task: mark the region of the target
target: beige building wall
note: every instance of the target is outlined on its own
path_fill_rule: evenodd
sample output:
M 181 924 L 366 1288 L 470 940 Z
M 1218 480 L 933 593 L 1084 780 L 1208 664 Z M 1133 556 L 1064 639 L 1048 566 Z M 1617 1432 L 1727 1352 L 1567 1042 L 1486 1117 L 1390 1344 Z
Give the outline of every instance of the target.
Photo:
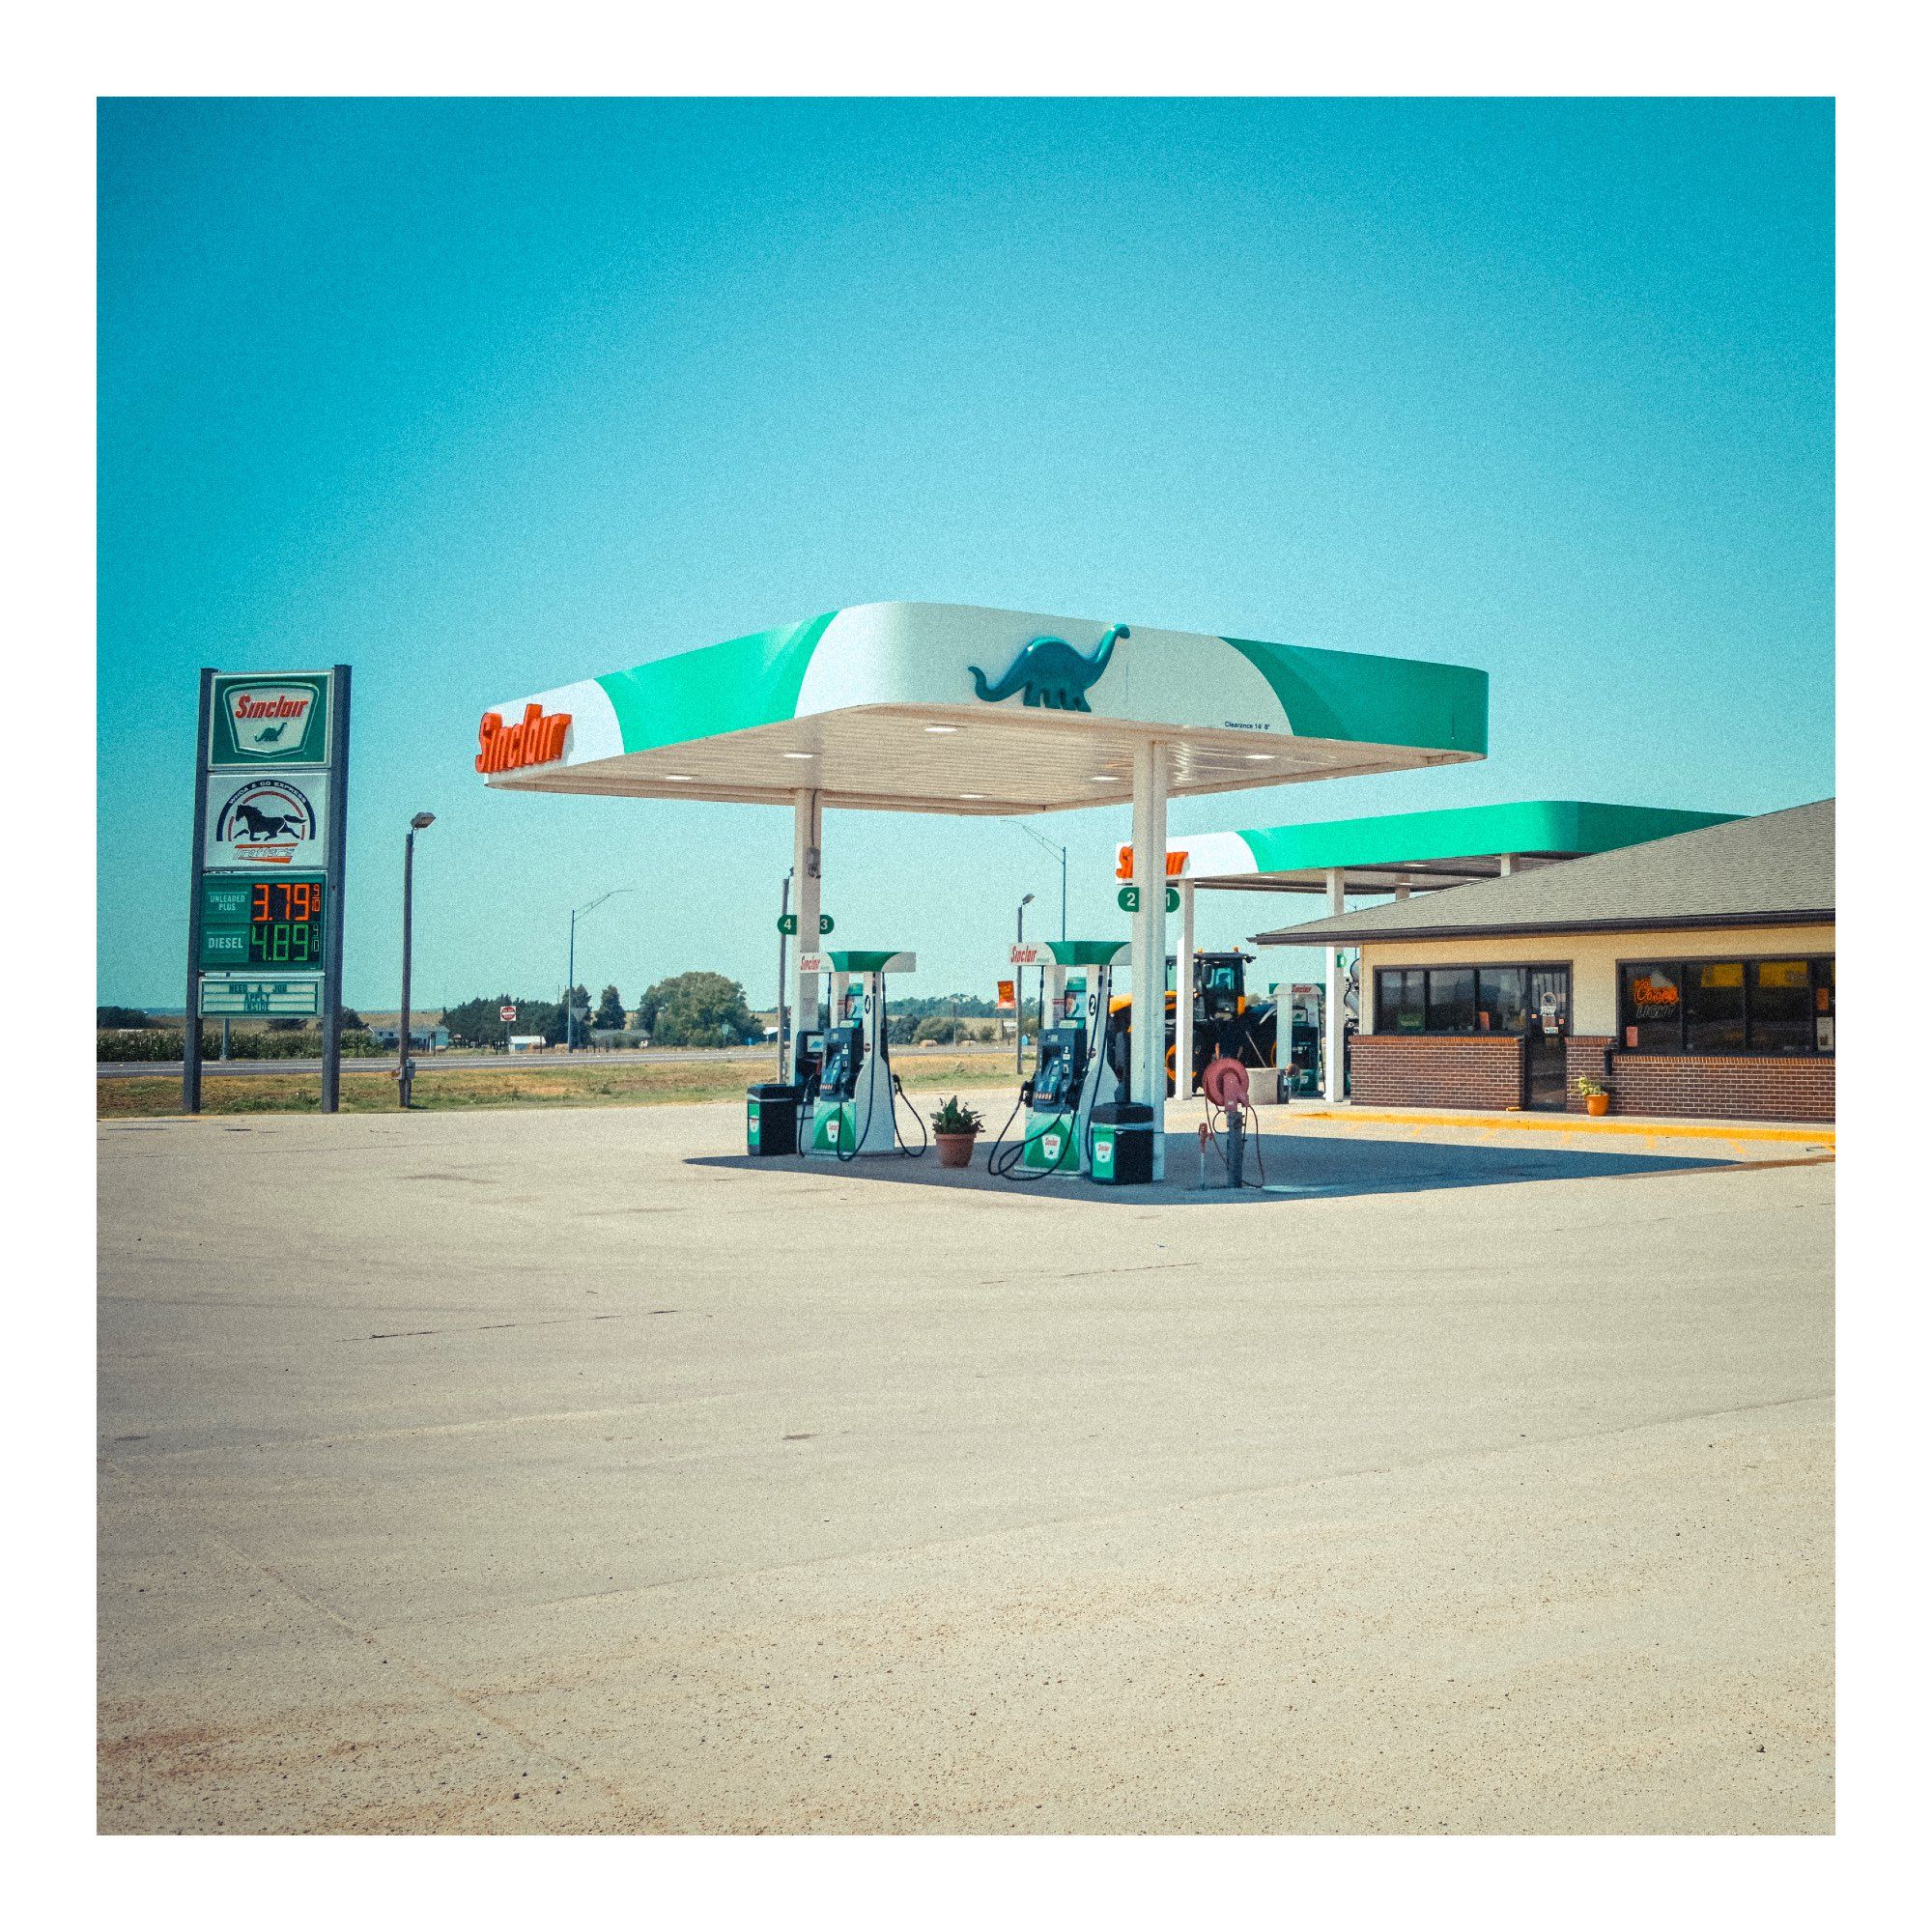
M 1617 963 L 1625 961 L 1738 957 L 1817 956 L 1834 953 L 1834 923 L 1730 928 L 1670 928 L 1647 931 L 1533 935 L 1498 935 L 1429 941 L 1365 942 L 1362 947 L 1362 1019 L 1365 1030 L 1374 1018 L 1373 972 L 1394 967 L 1534 964 L 1568 965 L 1572 968 L 1571 1034 L 1581 1036 L 1615 1036 L 1617 1025 Z

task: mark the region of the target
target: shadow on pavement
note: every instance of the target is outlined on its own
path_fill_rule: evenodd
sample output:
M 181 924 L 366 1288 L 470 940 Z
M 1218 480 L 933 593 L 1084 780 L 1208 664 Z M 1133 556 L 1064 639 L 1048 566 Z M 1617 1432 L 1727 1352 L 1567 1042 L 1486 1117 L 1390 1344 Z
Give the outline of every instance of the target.
M 1356 1137 L 1263 1135 L 1261 1151 L 1266 1185 L 1259 1188 L 1251 1141 L 1246 1186 L 1238 1194 L 1218 1186 L 1200 1189 L 1201 1163 L 1195 1134 L 1167 1134 L 1167 1179 L 1152 1186 L 1103 1186 L 1074 1176 L 1037 1180 L 998 1179 L 988 1174 L 983 1141 L 969 1170 L 940 1169 L 936 1156 L 868 1155 L 844 1164 L 819 1157 L 692 1156 L 689 1165 L 779 1175 L 824 1174 L 868 1180 L 1008 1194 L 1073 1195 L 1095 1203 L 1255 1204 L 1520 1183 L 1665 1174 L 1733 1166 L 1729 1159 L 1531 1148 L 1433 1144 Z M 1210 1150 L 1207 1169 L 1210 1183 L 1222 1179 L 1220 1160 Z

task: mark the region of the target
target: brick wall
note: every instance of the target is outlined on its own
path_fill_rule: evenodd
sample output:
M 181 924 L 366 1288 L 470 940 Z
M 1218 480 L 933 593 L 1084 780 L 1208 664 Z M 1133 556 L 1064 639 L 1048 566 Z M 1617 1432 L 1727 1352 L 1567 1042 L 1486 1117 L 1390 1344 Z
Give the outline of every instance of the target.
M 1520 1107 L 1525 1102 L 1526 1044 L 1520 1035 L 1477 1035 L 1463 1036 L 1357 1035 L 1350 1048 L 1350 1094 L 1354 1104 L 1494 1108 Z
M 1613 1111 L 1648 1115 L 1676 1115 L 1781 1121 L 1833 1121 L 1835 1114 L 1835 1061 L 1829 1057 L 1755 1058 L 1686 1055 L 1650 1056 L 1617 1053 L 1609 1082 Z
M 1612 1114 L 1826 1122 L 1835 1119 L 1835 1061 L 1830 1057 L 1757 1058 L 1737 1056 L 1642 1055 L 1612 1049 L 1608 1076 L 1604 1073 L 1604 1051 L 1614 1043 L 1606 1037 L 1572 1037 L 1566 1049 L 1567 1109 L 1583 1112 L 1583 1102 L 1574 1090 L 1577 1075 L 1586 1074 L 1609 1088 Z
M 1586 1111 L 1583 1100 L 1576 1091 L 1578 1077 L 1586 1076 L 1608 1088 L 1611 1084 L 1605 1071 L 1605 1052 L 1615 1044 L 1611 1037 L 1572 1035 L 1565 1041 L 1565 1106 L 1567 1111 L 1581 1113 Z M 1616 1102 L 1612 1099 L 1612 1111 L 1616 1111 Z

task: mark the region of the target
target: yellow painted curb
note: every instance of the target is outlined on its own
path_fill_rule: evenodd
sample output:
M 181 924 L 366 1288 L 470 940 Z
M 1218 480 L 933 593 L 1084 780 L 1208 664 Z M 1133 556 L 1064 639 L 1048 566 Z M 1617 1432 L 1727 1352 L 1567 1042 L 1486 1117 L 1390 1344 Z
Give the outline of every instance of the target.
M 1409 1113 L 1395 1113 L 1361 1110 L 1317 1110 L 1289 1108 L 1282 1110 L 1291 1119 L 1466 1128 L 1571 1132 L 1671 1138 L 1794 1143 L 1835 1147 L 1835 1126 L 1723 1126 L 1569 1115 Z

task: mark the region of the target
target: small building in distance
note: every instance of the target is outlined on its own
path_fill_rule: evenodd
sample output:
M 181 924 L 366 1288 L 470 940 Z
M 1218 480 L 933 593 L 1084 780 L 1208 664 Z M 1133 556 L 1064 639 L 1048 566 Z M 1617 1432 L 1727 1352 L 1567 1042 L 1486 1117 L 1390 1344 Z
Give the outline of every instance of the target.
M 412 1024 L 411 1030 L 412 1051 L 440 1052 L 447 1049 L 450 1043 L 449 1029 L 439 1024 Z M 394 1048 L 398 1043 L 398 1027 L 392 1026 L 374 1026 L 370 1030 L 372 1038 L 380 1047 Z
M 1835 983 L 1834 801 L 1828 800 L 1256 935 L 1253 944 L 1360 948 L 1362 1024 L 1350 1050 L 1350 1099 L 1361 1105 L 1582 1108 L 1579 1077 L 1604 1086 L 1617 1114 L 1815 1122 L 1834 1119 Z

